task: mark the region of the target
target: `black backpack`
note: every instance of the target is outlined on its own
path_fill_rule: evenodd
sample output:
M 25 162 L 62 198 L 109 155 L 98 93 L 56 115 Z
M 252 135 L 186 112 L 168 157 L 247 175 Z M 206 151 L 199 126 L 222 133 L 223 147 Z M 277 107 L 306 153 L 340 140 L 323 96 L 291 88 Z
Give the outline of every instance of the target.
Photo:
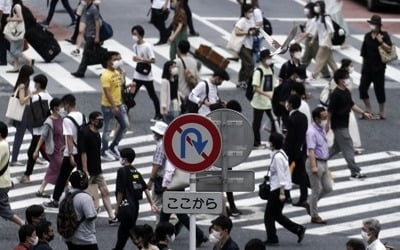
M 251 101 L 254 95 L 254 88 L 252 84 L 254 72 L 253 73 L 252 75 L 249 79 L 247 83 L 247 85 L 245 93 L 246 98 L 250 101 Z M 263 73 L 262 69 L 258 67 L 255 70 L 255 71 L 259 71 L 261 74 L 262 75 Z M 261 82 L 262 80 L 262 76 L 261 77 Z
M 205 83 L 206 87 L 206 95 L 201 105 L 199 106 L 198 104 L 191 101 L 190 100 L 187 96 L 183 102 L 184 107 L 182 111 L 184 111 L 181 113 L 198 113 L 198 111 L 199 109 L 206 99 L 208 99 L 209 91 L 209 86 L 207 82 L 205 81 L 201 81 Z
M 76 230 L 79 226 L 84 220 L 85 219 L 83 216 L 81 220 L 78 220 L 78 217 L 75 211 L 73 204 L 73 199 L 75 195 L 79 193 L 83 193 L 85 191 L 77 190 L 79 191 L 71 192 L 67 191 L 66 194 L 65 198 L 60 202 L 58 215 L 57 216 L 57 230 L 60 235 L 67 239 L 68 238 L 72 237 Z
M 331 19 L 333 25 L 334 31 L 333 35 L 331 39 L 332 43 L 332 45 L 340 45 L 344 44 L 346 37 L 346 33 L 344 29 L 337 23 Z M 331 17 L 328 14 L 329 18 Z

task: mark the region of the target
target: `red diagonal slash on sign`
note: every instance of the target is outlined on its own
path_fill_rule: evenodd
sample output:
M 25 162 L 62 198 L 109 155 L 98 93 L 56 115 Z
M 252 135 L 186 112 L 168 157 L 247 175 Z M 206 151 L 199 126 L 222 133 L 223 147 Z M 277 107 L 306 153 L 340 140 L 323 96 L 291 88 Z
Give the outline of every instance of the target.
M 188 136 L 187 135 L 186 140 L 192 147 L 194 147 L 192 141 L 192 139 Z M 209 156 L 204 152 L 202 152 L 201 155 L 204 159 L 207 159 Z M 177 130 L 178 133 L 182 134 L 183 130 L 179 127 Z

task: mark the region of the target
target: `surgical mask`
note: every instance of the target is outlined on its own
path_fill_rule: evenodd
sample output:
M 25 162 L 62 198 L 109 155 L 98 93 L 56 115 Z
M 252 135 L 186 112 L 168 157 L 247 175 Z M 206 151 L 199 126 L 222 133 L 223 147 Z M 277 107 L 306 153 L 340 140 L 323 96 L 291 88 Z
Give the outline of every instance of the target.
M 38 240 L 39 242 L 38 236 L 36 236 L 31 244 L 34 246 L 35 246 L 38 244 Z
M 136 35 L 132 35 L 132 39 L 134 43 L 138 43 L 136 42 L 139 40 L 137 36 Z
M 302 53 L 300 52 L 295 52 L 293 55 L 293 57 L 300 60 L 302 56 Z
M 175 234 L 171 234 L 173 235 L 169 236 L 169 242 L 174 242 L 175 240 L 175 236 L 176 238 Z
M 368 241 L 369 240 L 369 236 L 367 232 L 363 231 L 361 231 L 361 235 L 364 241 Z
M 375 31 L 376 29 L 376 25 L 374 25 L 370 24 L 369 26 L 372 31 Z
M 345 79 L 344 85 L 347 87 L 351 85 L 351 81 L 350 78 L 346 78 L 348 79 Z
M 324 128 L 327 126 L 328 122 L 328 120 L 321 120 L 320 125 L 323 129 Z
M 315 14 L 316 13 L 320 13 L 320 7 L 319 6 L 315 6 L 314 9 Z
M 65 117 L 67 114 L 66 110 L 64 109 L 66 108 L 60 108 L 58 112 L 58 113 L 61 117 Z
M 116 61 L 115 60 L 115 64 L 116 68 L 119 68 L 123 66 L 123 60 L 121 59 Z
M 268 66 L 269 65 L 273 64 L 273 61 L 271 57 L 270 59 L 266 59 L 265 62 Z
M 298 83 L 302 83 L 305 81 L 301 78 L 296 78 L 295 82 L 296 81 Z
M 171 70 L 171 74 L 174 76 L 178 74 L 178 68 L 177 67 L 173 67 Z
M 218 232 L 214 230 L 212 230 L 211 234 L 209 236 L 209 241 L 212 243 L 217 243 L 221 238 L 222 237 L 220 232 Z
M 349 67 L 349 72 L 350 74 L 354 72 L 354 67 L 352 66 Z
M 112 62 L 112 68 L 117 69 L 118 68 L 120 64 L 119 65 L 119 60 L 116 60 Z
M 251 19 L 253 17 L 253 13 L 250 13 L 246 14 L 247 19 Z
M 304 11 L 304 13 L 306 16 L 310 14 L 310 10 L 307 8 L 305 8 Z

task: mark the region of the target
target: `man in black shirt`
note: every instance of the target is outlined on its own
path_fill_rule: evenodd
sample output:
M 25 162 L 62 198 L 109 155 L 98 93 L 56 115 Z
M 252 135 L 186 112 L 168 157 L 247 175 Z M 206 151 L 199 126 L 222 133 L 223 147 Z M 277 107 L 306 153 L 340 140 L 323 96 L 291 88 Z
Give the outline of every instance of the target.
M 350 136 L 348 127 L 349 123 L 349 115 L 351 110 L 359 113 L 369 119 L 373 119 L 373 116 L 369 113 L 364 111 L 353 102 L 350 91 L 348 90 L 346 86 L 351 83 L 348 72 L 344 69 L 338 69 L 334 75 L 334 79 L 337 86 L 331 94 L 328 109 L 328 124 L 326 130 L 327 132 L 329 129 L 329 122 L 334 134 L 334 143 L 329 153 L 330 158 L 341 150 L 351 172 L 351 179 L 361 179 L 367 176 L 360 173 L 360 167 L 355 163 L 353 146 L 353 142 Z
M 90 177 L 89 182 L 89 189 L 95 199 L 95 207 L 99 208 L 99 200 L 97 188 L 100 190 L 104 206 L 107 211 L 109 218 L 109 224 L 117 223 L 117 220 L 114 214 L 106 181 L 102 174 L 101 161 L 101 139 L 99 131 L 103 126 L 103 116 L 101 112 L 95 111 L 89 115 L 89 124 L 83 128 L 79 136 L 79 140 L 78 145 L 82 160 L 82 170 Z
M 117 202 L 115 211 L 120 222 L 121 222 L 118 229 L 117 242 L 114 250 L 123 250 L 130 235 L 130 231 L 136 224 L 139 212 L 139 203 L 143 196 L 144 191 L 151 208 L 154 213 L 158 211 L 157 207 L 154 203 L 147 187 L 147 185 L 142 176 L 132 165 L 136 155 L 134 150 L 130 148 L 126 148 L 121 150 L 120 151 L 121 161 L 122 167 L 118 169 L 116 183 L 116 196 Z
M 295 43 L 290 46 L 289 51 L 290 55 L 290 59 L 282 65 L 281 69 L 279 73 L 279 79 L 282 81 L 289 79 L 293 71 L 295 71 L 294 68 L 298 68 L 295 70 L 300 73 L 298 73 L 298 78 L 300 82 L 304 82 L 306 78 L 306 70 L 305 66 L 301 64 L 302 50 L 301 46 L 297 43 Z

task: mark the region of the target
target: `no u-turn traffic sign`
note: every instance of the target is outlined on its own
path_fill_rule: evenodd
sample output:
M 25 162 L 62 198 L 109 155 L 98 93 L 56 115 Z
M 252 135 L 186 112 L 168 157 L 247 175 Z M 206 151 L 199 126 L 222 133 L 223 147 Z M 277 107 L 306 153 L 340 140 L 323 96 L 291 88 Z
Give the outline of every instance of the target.
M 182 170 L 192 173 L 203 171 L 213 165 L 218 158 L 221 151 L 222 141 L 219 130 L 213 122 L 209 118 L 195 114 L 187 114 L 179 117 L 170 124 L 165 133 L 163 141 L 165 153 L 170 162 L 176 167 Z

